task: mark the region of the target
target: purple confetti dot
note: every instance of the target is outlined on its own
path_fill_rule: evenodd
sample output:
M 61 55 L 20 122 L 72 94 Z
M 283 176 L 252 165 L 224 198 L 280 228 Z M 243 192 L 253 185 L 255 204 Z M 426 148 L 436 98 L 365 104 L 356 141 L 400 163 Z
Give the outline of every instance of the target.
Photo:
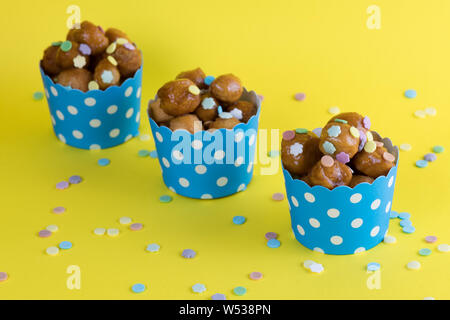
M 435 236 L 426 236 L 425 239 L 425 241 L 429 243 L 433 243 L 437 241 L 437 237 Z
M 182 256 L 185 258 L 194 258 L 196 256 L 196 252 L 194 250 L 190 249 L 185 249 L 184 251 L 183 249 Z
M 6 281 L 8 278 L 8 274 L 5 272 L 0 272 L 0 282 L 2 281 Z
M 429 153 L 424 156 L 424 160 L 429 161 L 427 162 L 432 162 L 436 160 L 437 160 L 437 158 L 436 154 L 432 153 Z
M 340 152 L 340 153 L 336 155 L 336 159 L 340 162 L 344 164 L 348 163 L 350 160 L 350 158 L 348 154 L 344 152 Z
M 226 300 L 226 296 L 225 295 L 220 293 L 217 293 L 211 296 L 212 300 Z
M 283 132 L 283 139 L 287 141 L 289 141 L 293 139 L 294 139 L 295 135 L 295 132 L 291 130 L 290 130 Z
M 74 184 L 79 184 L 82 180 L 82 178 L 80 176 L 76 175 L 72 176 L 69 179 L 69 183 Z
M 267 232 L 265 235 L 265 239 L 268 240 L 272 239 L 276 239 L 278 238 L 278 234 L 274 232 Z
M 301 101 L 305 100 L 306 96 L 305 93 L 296 93 L 295 96 L 294 96 L 297 101 Z
M 125 43 L 123 46 L 127 49 L 132 51 L 135 50 L 135 46 L 133 46 L 133 45 L 129 43 Z
M 91 55 L 92 51 L 90 47 L 86 44 L 83 43 L 79 45 L 79 49 L 80 53 L 84 54 L 82 55 L 87 55 L 87 56 Z
M 61 190 L 65 189 L 69 187 L 69 183 L 66 181 L 62 181 L 56 184 L 56 188 Z
M 39 231 L 38 235 L 40 236 L 38 237 L 45 238 L 46 238 L 52 235 L 51 231 L 47 230 L 42 230 L 40 231 Z
M 358 152 L 362 150 L 364 148 L 365 144 L 367 141 L 367 137 L 365 133 L 361 130 L 359 130 L 360 134 L 360 144 L 358 150 Z
M 363 124 L 366 129 L 369 130 L 371 126 L 371 122 L 369 117 L 365 116 L 363 120 Z
M 67 210 L 63 207 L 61 206 L 57 206 L 59 207 L 55 207 L 53 210 L 53 213 L 57 214 L 61 214 L 65 212 Z

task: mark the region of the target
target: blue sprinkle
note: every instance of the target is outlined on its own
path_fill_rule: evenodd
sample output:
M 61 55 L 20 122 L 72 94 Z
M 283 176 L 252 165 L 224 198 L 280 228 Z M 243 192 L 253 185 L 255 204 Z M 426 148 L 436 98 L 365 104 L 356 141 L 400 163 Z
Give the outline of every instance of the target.
M 158 252 L 160 248 L 161 247 L 157 244 L 149 244 L 146 249 L 146 251 L 151 252 Z
M 322 145 L 325 152 L 329 154 L 334 154 L 334 153 L 336 150 L 335 146 L 331 143 L 327 141 L 325 141 Z
M 405 219 L 409 220 L 411 216 L 408 212 L 402 212 L 400 213 L 399 213 L 398 217 L 403 220 L 404 219 Z
M 218 106 L 218 109 L 217 110 L 219 114 L 223 112 L 223 110 L 222 106 Z
M 417 165 L 415 166 L 419 168 L 423 168 L 427 167 L 428 163 L 428 161 L 424 160 L 418 160 L 419 161 L 416 161 L 415 165 Z
M 380 264 L 375 262 L 372 262 L 368 264 L 367 267 L 367 271 L 375 271 L 380 269 Z
M 412 222 L 408 219 L 403 219 L 405 220 L 401 220 L 400 223 L 399 223 L 401 227 L 412 226 Z
M 334 126 L 334 125 L 332 126 L 327 130 L 328 136 L 333 137 L 337 137 L 339 136 L 341 132 L 341 128 L 338 126 Z
M 233 223 L 237 225 L 240 225 L 246 222 L 246 218 L 243 216 L 234 216 L 233 219 Z
M 106 166 L 110 164 L 110 160 L 106 158 L 103 158 L 98 160 L 98 165 L 102 166 Z
M 244 295 L 247 291 L 247 289 L 245 287 L 239 286 L 235 288 L 234 287 L 233 291 L 236 295 L 240 296 Z
M 410 234 L 415 232 L 415 227 L 411 226 L 405 226 L 405 228 L 404 226 L 402 230 L 405 234 L 406 233 Z
M 72 243 L 68 241 L 63 241 L 59 244 L 59 248 L 62 249 L 71 249 L 72 247 Z
M 44 96 L 44 94 L 42 92 L 38 91 L 36 92 L 34 92 L 33 95 L 33 99 L 37 101 L 40 100 L 42 100 Z
M 398 212 L 394 211 L 391 211 L 390 214 L 390 218 L 393 219 L 398 217 L 399 216 Z
M 215 77 L 211 76 L 206 76 L 204 80 L 204 83 L 209 86 L 215 79 Z
M 268 239 L 267 246 L 270 248 L 278 248 L 281 244 L 279 240 L 275 239 L 270 239 L 269 241 Z
M 145 157 L 149 155 L 150 153 L 150 151 L 145 149 L 140 150 L 138 151 L 138 155 L 141 157 Z
M 163 203 L 167 203 L 172 201 L 172 197 L 169 195 L 164 195 L 160 197 L 159 200 L 159 201 Z
M 156 150 L 152 150 L 149 155 L 150 155 L 151 158 L 157 158 L 158 156 L 157 151 Z
M 205 291 L 206 291 L 206 289 L 205 285 L 201 284 L 196 284 L 192 286 L 192 288 L 193 292 L 197 293 L 201 293 Z
M 409 89 L 407 90 L 406 90 L 404 94 L 406 95 L 404 96 L 411 99 L 416 97 L 417 95 L 416 91 L 413 89 Z
M 139 284 L 134 284 L 131 289 L 134 293 L 141 293 L 145 291 L 146 290 L 146 286 L 143 284 L 137 283 Z
M 212 109 L 214 108 L 216 104 L 214 98 L 208 97 L 203 100 L 201 104 L 203 108 L 203 109 L 207 110 Z

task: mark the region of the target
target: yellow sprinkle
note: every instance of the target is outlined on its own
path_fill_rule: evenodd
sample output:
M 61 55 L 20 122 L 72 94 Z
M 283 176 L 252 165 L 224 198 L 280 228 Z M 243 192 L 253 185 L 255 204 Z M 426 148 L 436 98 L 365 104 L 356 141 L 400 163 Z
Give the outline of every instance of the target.
M 53 247 L 49 247 L 46 249 L 46 253 L 49 255 L 52 255 L 53 256 L 58 254 L 59 253 L 59 249 L 57 247 L 51 246 Z
M 405 143 L 400 145 L 400 150 L 405 151 L 410 151 L 412 148 L 413 147 L 409 144 Z
M 113 237 L 117 236 L 119 234 L 119 230 L 114 228 L 111 228 L 107 229 L 107 235 Z
M 46 227 L 47 230 L 53 232 L 57 232 L 59 230 L 58 226 L 54 225 L 50 225 Z
M 108 56 L 107 58 L 110 63 L 115 66 L 119 65 L 118 64 L 115 58 L 111 56 Z
M 437 110 L 435 108 L 431 107 L 427 108 L 426 107 L 425 112 L 426 114 L 431 116 L 435 116 L 437 114 Z
M 99 86 L 97 82 L 95 81 L 90 81 L 88 84 L 88 89 L 91 90 L 98 90 L 99 88 Z
M 336 115 L 334 114 L 338 114 L 340 113 L 340 109 L 336 106 L 329 108 L 328 111 L 330 114 Z
M 358 138 L 360 137 L 360 133 L 358 129 L 352 126 L 350 129 L 350 132 L 353 137 Z
M 189 91 L 189 92 L 195 95 L 199 95 L 200 93 L 200 89 L 195 85 L 191 85 L 191 87 L 190 85 L 188 89 Z
M 116 41 L 117 44 L 122 45 L 129 42 L 128 41 L 128 40 L 124 38 L 117 38 Z
M 104 228 L 97 228 L 93 230 L 94 234 L 99 235 L 104 235 L 106 231 L 106 229 Z
M 425 111 L 421 110 L 418 110 L 414 112 L 414 116 L 418 118 L 422 118 L 422 119 L 426 117 L 426 115 Z
M 107 54 L 112 54 L 116 49 L 116 42 L 111 43 L 107 48 L 106 51 Z
M 373 141 L 369 141 L 365 144 L 364 149 L 365 151 L 369 153 L 371 153 L 375 151 L 376 149 L 376 143 Z
M 366 134 L 367 138 L 367 141 L 373 141 L 373 136 L 371 132 L 369 131 L 368 130 Z

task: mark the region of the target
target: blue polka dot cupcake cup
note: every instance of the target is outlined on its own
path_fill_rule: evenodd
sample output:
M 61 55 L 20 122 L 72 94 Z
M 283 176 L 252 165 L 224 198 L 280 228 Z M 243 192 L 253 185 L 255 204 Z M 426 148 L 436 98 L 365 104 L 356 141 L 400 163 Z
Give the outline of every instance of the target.
M 119 145 L 138 135 L 138 131 L 140 120 L 140 109 L 142 74 L 142 65 L 132 78 L 127 79 L 119 86 L 112 86 L 105 90 L 92 90 L 84 92 L 57 84 L 40 69 L 53 127 L 56 137 L 65 144 L 82 149 L 104 149 Z
M 388 172 L 387 176 L 379 176 L 372 184 L 366 183 L 361 183 L 352 188 L 345 186 L 340 186 L 330 190 L 322 186 L 310 186 L 301 180 L 292 178 L 291 174 L 283 168 L 287 196 L 291 218 L 291 222 L 295 238 L 303 245 L 312 250 L 326 254 L 341 255 L 353 254 L 363 252 L 376 246 L 382 241 L 388 230 L 398 164 L 399 149 L 393 146 L 389 138 L 383 139 L 384 145 L 396 158 L 396 165 Z
M 258 108 L 257 114 L 249 119 L 247 123 L 240 123 L 232 129 L 218 129 L 212 132 L 202 130 L 192 134 L 185 130 L 177 130 L 173 132 L 167 127 L 158 125 L 153 119 L 149 118 L 152 131 L 162 172 L 163 181 L 170 190 L 185 197 L 200 199 L 213 199 L 225 197 L 244 190 L 252 179 L 258 127 L 261 106 L 261 102 L 255 91 L 247 92 L 245 88 L 241 100 L 252 101 Z

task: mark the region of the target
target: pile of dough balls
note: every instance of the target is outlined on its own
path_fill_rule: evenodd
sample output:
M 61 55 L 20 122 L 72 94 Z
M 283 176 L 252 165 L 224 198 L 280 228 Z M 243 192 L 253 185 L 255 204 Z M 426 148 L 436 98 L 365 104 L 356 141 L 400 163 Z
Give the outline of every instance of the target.
M 222 128 L 231 129 L 241 122 L 245 123 L 253 116 L 257 113 L 257 106 L 248 101 L 240 100 L 243 92 L 243 87 L 239 78 L 231 74 L 222 75 L 216 78 L 207 75 L 199 68 L 193 70 L 182 72 L 173 81 L 169 81 L 160 88 L 157 93 L 157 98 L 149 103 L 149 115 L 159 126 L 168 126 L 172 131 L 183 129 L 192 133 L 203 130 L 213 131 Z
M 109 28 L 106 32 L 100 27 L 88 21 L 84 21 L 70 29 L 67 35 L 66 41 L 55 42 L 45 50 L 41 62 L 41 66 L 45 73 L 53 79 L 55 83 L 85 92 L 91 90 L 104 90 L 111 86 L 118 86 L 128 78 L 132 77 L 142 64 L 142 56 L 141 52 L 125 33 L 115 28 Z
M 320 137 L 313 132 L 303 129 L 299 129 L 284 132 L 281 147 L 281 157 L 284 168 L 289 171 L 294 178 L 302 180 L 311 186 L 320 185 L 330 189 L 343 185 L 353 187 L 360 183 L 366 182 L 370 184 L 379 176 L 386 176 L 395 163 L 396 159 L 394 155 L 388 152 L 381 141 L 370 130 L 370 119 L 354 112 L 340 114 L 332 118 L 321 130 Z

